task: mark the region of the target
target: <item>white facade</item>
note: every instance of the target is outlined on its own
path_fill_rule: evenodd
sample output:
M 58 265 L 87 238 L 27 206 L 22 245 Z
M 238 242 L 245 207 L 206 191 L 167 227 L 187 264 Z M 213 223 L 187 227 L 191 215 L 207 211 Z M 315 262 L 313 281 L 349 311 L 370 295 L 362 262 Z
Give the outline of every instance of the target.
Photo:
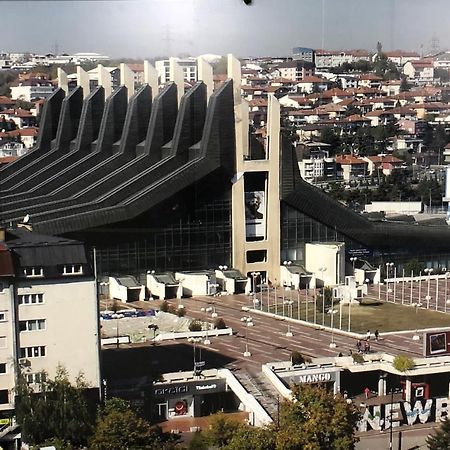
M 184 80 L 188 82 L 193 82 L 197 81 L 197 58 L 171 58 L 176 61 L 183 71 Z M 155 62 L 155 67 L 158 73 L 160 80 L 160 84 L 170 81 L 170 60 L 159 60 Z
M 53 85 L 47 81 L 45 81 L 41 84 L 37 83 L 36 85 L 27 85 L 11 86 L 11 94 L 12 98 L 17 99 L 24 100 L 30 102 L 34 99 L 42 98 L 46 99 L 52 95 L 55 89 Z
M 98 387 L 100 378 L 98 344 L 98 318 L 96 302 L 96 292 L 94 280 L 75 281 L 69 273 L 67 281 L 63 280 L 48 281 L 44 279 L 23 280 L 16 285 L 17 289 L 18 317 L 19 330 L 26 328 L 19 332 L 18 352 L 19 363 L 23 368 L 27 379 L 42 371 L 46 371 L 50 378 L 54 378 L 58 364 L 64 366 L 72 383 L 82 371 L 87 382 L 93 387 Z
M 331 243 L 305 243 L 305 267 L 307 271 L 313 273 L 315 278 L 320 285 L 331 286 L 343 283 L 345 276 L 345 243 L 333 242 Z

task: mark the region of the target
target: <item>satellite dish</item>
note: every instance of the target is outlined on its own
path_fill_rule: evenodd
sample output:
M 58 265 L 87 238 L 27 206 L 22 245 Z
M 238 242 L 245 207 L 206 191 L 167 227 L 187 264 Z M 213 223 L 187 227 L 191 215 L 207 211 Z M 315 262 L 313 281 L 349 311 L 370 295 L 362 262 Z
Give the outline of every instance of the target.
M 30 218 L 29 214 L 26 214 L 23 219 L 23 223 L 25 224 L 29 222 Z

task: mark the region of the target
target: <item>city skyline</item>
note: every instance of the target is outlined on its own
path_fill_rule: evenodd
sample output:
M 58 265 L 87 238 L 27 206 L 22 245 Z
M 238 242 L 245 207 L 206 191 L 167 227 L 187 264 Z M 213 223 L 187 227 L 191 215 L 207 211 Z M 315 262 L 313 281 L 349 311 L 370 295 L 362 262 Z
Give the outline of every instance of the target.
M 240 0 L 222 0 L 218 9 L 216 3 L 210 0 L 175 0 L 75 1 L 2 1 L 3 35 L 0 51 L 45 53 L 58 51 L 58 53 L 97 52 L 113 57 L 148 58 L 165 55 L 216 53 L 221 54 L 233 53 L 239 56 L 290 55 L 293 47 L 301 46 L 334 50 L 362 48 L 375 52 L 377 41 L 381 41 L 385 50 L 401 49 L 427 52 L 433 49 L 450 47 L 450 33 L 445 19 L 450 11 L 450 5 L 443 0 L 425 4 L 417 0 L 380 0 L 376 2 L 367 0 L 324 0 L 320 1 L 298 0 L 285 0 L 278 2 L 271 0 L 253 0 L 253 5 L 247 6 Z M 40 23 L 52 23 L 51 28 L 40 34 Z

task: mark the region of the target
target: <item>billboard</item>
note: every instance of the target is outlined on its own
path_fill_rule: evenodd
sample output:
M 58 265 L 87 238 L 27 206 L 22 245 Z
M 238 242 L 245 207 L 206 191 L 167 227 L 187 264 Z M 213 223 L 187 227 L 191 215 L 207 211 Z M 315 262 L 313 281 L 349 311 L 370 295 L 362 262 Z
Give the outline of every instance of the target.
M 450 355 L 450 331 L 438 331 L 434 332 L 428 332 L 424 334 L 424 356 Z
M 246 230 L 246 237 L 260 237 L 264 238 L 265 234 L 265 222 L 266 220 L 265 215 L 266 209 L 265 202 L 265 191 L 254 191 L 250 192 L 245 192 L 245 208 Z

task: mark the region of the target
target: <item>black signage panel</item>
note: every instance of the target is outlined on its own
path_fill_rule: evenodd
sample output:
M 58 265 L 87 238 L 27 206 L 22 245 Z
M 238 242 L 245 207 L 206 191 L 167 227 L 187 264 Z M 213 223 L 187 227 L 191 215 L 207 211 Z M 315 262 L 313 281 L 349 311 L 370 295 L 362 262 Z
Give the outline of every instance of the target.
M 174 397 L 186 395 L 196 395 L 221 392 L 225 392 L 226 384 L 224 379 L 209 379 L 207 380 L 198 380 L 181 383 L 165 383 L 159 384 L 153 387 L 153 395 L 156 397 Z

